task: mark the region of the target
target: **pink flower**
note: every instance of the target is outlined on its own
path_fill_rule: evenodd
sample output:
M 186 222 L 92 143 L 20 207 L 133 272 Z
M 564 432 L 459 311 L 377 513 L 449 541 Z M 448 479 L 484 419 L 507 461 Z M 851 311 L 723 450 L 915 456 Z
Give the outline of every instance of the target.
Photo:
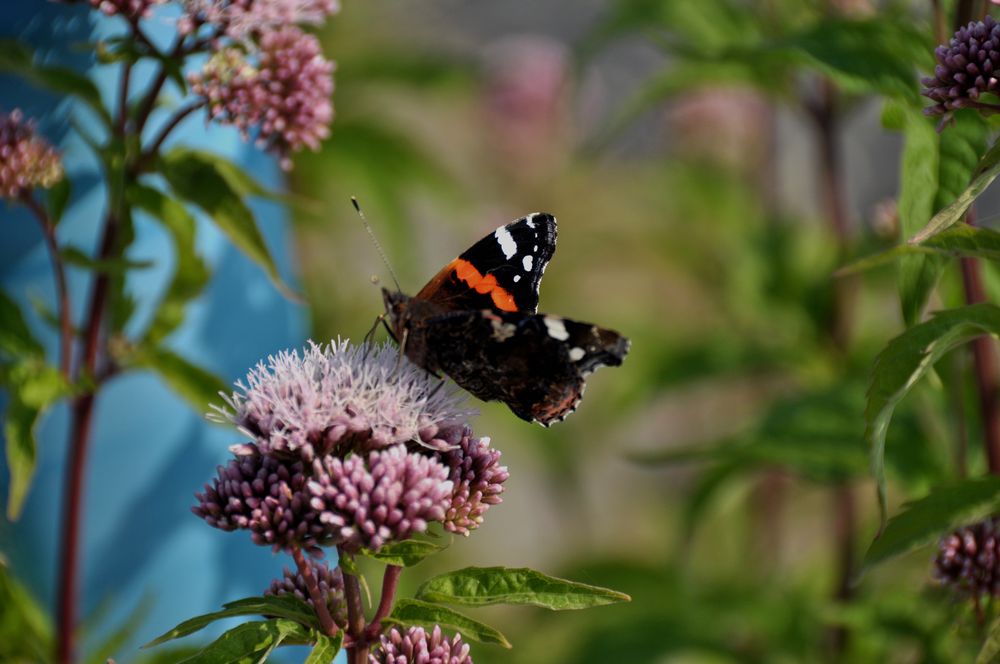
M 439 626 L 435 625 L 430 635 L 422 627 L 410 627 L 405 633 L 394 627 L 386 634 L 381 636 L 381 643 L 370 655 L 369 660 L 370 664 L 473 664 L 468 644 L 463 643 L 460 635 L 456 634 L 450 641 L 443 635 Z
M 49 188 L 61 179 L 64 175 L 60 157 L 53 147 L 43 139 L 35 135 L 35 127 L 33 122 L 23 120 L 23 114 L 18 108 L 7 114 L 0 113 L 0 198 L 18 198 L 36 187 Z
M 503 483 L 510 477 L 507 468 L 499 464 L 501 451 L 491 448 L 489 437 L 471 438 L 471 430 L 466 430 L 461 442 L 454 448 L 440 453 L 440 460 L 450 468 L 449 478 L 455 487 L 443 523 L 446 530 L 467 536 L 483 522 L 483 516 L 490 506 L 502 502 Z
M 209 24 L 217 27 L 227 36 L 237 41 L 245 41 L 268 32 L 297 24 L 320 24 L 327 16 L 340 12 L 339 0 L 185 0 L 185 13 L 180 22 L 181 33 L 191 32 L 199 24 Z
M 282 167 L 287 170 L 291 167 L 290 154 L 305 147 L 316 150 L 321 140 L 329 135 L 329 126 L 333 118 L 332 93 L 334 64 L 324 58 L 318 40 L 292 25 L 262 34 L 258 51 L 253 53 L 255 65 L 243 50 L 236 48 L 223 49 L 210 59 L 201 72 L 189 77 L 193 92 L 208 101 L 210 116 L 219 123 L 237 126 L 246 139 L 255 130 L 259 145 L 279 155 Z
M 109 16 L 120 15 L 130 19 L 148 18 L 151 14 L 153 6 L 162 4 L 167 0 L 90 0 L 90 5 Z

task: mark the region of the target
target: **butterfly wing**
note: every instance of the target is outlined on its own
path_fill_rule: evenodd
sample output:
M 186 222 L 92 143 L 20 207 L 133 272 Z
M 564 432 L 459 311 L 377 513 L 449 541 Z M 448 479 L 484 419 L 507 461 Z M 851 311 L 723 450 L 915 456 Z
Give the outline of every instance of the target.
M 411 330 L 429 365 L 446 373 L 459 385 L 480 399 L 503 401 L 518 417 L 546 425 L 562 420 L 574 410 L 582 398 L 587 376 L 600 366 L 620 366 L 629 348 L 629 341 L 616 332 L 590 324 L 549 315 L 487 310 L 453 312 L 427 319 L 416 329 Z M 425 339 L 433 339 L 433 344 L 424 344 Z
M 538 303 L 538 291 L 542 275 L 555 250 L 557 230 L 555 217 L 545 213 L 533 213 L 500 227 L 480 240 L 441 270 L 415 297 L 420 299 L 433 301 L 444 309 L 453 311 L 491 309 L 501 311 L 535 313 Z

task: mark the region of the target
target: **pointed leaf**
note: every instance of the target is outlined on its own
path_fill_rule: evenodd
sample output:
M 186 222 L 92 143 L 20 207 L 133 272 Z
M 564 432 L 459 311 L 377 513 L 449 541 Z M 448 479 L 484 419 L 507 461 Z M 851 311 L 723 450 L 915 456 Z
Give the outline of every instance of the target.
M 271 615 L 294 621 L 312 627 L 318 627 L 318 622 L 308 604 L 292 596 L 277 596 L 253 597 L 227 603 L 222 610 L 197 616 L 184 621 L 143 646 L 143 648 L 148 648 L 192 634 L 219 620 L 236 616 L 257 615 Z
M 383 622 L 403 626 L 419 626 L 429 630 L 438 625 L 447 630 L 456 631 L 469 640 L 498 645 L 508 649 L 512 647 L 504 635 L 494 628 L 441 605 L 412 599 L 399 599 L 390 616 Z
M 331 664 L 341 648 L 343 640 L 343 632 L 341 631 L 333 636 L 329 636 L 319 633 L 314 633 L 315 644 L 303 664 Z
M 931 254 L 948 257 L 973 257 L 1000 262 L 1000 233 L 991 229 L 960 224 L 951 227 L 929 238 L 920 244 L 903 244 L 886 251 L 862 258 L 838 270 L 838 274 L 843 275 L 860 272 L 893 262 L 903 257 L 918 254 L 926 255 Z
M 309 640 L 308 632 L 298 623 L 282 619 L 247 622 L 227 631 L 197 654 L 185 660 L 185 664 L 258 664 L 266 662 L 272 651 L 284 642 L 305 643 Z
M 631 599 L 628 595 L 608 589 L 549 576 L 528 568 L 490 567 L 486 568 L 470 567 L 437 576 L 425 582 L 416 593 L 418 599 L 474 606 L 481 606 L 493 604 L 526 604 L 554 610 L 580 609 L 627 601 Z
M 61 259 L 67 264 L 102 273 L 120 275 L 134 269 L 147 269 L 153 265 L 153 261 L 135 261 L 124 258 L 108 259 L 101 260 L 93 258 L 76 247 L 68 246 L 60 250 Z
M 216 163 L 199 158 L 198 154 L 185 149 L 174 149 L 161 158 L 161 171 L 176 194 L 205 211 L 215 223 L 241 251 L 265 270 L 279 290 L 291 299 L 299 299 L 282 280 L 252 213 L 230 181 L 231 173 L 221 171 Z
M 197 365 L 170 350 L 160 347 L 139 350 L 129 358 L 133 366 L 150 369 L 161 376 L 169 387 L 186 400 L 198 412 L 204 412 L 209 404 L 217 399 L 219 393 L 228 391 L 228 385 L 216 375 Z
M 961 482 L 932 490 L 927 496 L 906 504 L 900 513 L 890 519 L 883 532 L 871 545 L 865 556 L 864 567 L 868 568 L 889 558 L 905 553 L 930 542 L 959 527 L 973 522 L 1000 511 L 1000 477 L 990 476 Z
M 182 204 L 153 188 L 135 184 L 128 189 L 128 197 L 132 204 L 160 221 L 171 234 L 175 252 L 175 266 L 173 279 L 158 306 L 145 335 L 146 342 L 155 346 L 177 328 L 184 320 L 187 304 L 200 294 L 210 279 L 210 271 L 207 265 L 196 252 L 196 221 Z
M 954 201 L 932 217 L 925 227 L 912 237 L 910 242 L 914 244 L 920 244 L 933 235 L 961 221 L 971 205 L 988 187 L 1000 173 L 1000 142 L 994 144 L 980 161 L 973 175 L 971 182 Z
M 71 181 L 68 177 L 64 177 L 47 190 L 48 213 L 53 224 L 58 224 L 64 213 L 71 195 Z
M 975 664 L 993 664 L 1000 661 L 1000 616 L 989 625 L 986 638 L 975 660 Z
M 1000 333 L 1000 309 L 991 304 L 983 303 L 938 313 L 929 320 L 914 326 L 889 342 L 876 358 L 870 379 L 865 416 L 865 437 L 870 449 L 872 470 L 876 479 L 883 526 L 887 504 L 884 453 L 886 434 L 895 407 L 916 383 L 942 356 L 953 348 L 978 336 Z
M 44 355 L 44 348 L 34 337 L 29 329 L 18 304 L 4 292 L 0 290 L 0 353 L 5 353 L 17 357 L 28 355 L 40 357 Z
M 364 555 L 368 557 L 390 565 L 395 565 L 403 567 L 412 567 L 427 557 L 446 549 L 447 545 L 421 540 L 407 540 L 399 542 L 390 542 L 377 551 L 365 551 Z

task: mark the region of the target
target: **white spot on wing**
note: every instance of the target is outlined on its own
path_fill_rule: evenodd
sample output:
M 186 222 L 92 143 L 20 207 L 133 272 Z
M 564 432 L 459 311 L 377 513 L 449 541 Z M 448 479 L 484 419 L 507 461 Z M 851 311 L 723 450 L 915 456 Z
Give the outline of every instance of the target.
M 521 277 L 521 275 L 514 275 L 513 280 L 516 283 L 520 281 Z
M 560 341 L 564 341 L 569 338 L 569 334 L 562 320 L 554 317 L 546 316 L 543 320 L 549 335 L 553 338 Z
M 524 271 L 529 272 L 531 271 L 533 262 L 533 256 L 529 254 L 522 258 L 522 263 Z
M 569 358 L 571 362 L 576 362 L 582 359 L 586 354 L 583 348 L 577 347 L 573 347 L 569 352 Z
M 526 225 L 530 228 L 534 229 L 535 225 L 533 221 L 534 214 L 530 215 L 526 218 Z
M 517 246 L 515 241 L 504 225 L 495 230 L 494 235 L 498 242 L 505 258 L 509 259 L 517 253 Z

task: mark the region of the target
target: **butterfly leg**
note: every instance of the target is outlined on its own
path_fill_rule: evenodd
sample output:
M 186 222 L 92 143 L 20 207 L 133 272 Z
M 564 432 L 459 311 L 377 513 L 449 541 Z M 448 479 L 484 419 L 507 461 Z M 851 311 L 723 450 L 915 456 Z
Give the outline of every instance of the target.
M 362 340 L 365 347 L 364 359 L 367 359 L 368 353 L 371 347 L 371 343 L 373 339 L 375 331 L 380 323 L 385 323 L 386 314 L 382 314 L 377 316 L 372 325 Z

